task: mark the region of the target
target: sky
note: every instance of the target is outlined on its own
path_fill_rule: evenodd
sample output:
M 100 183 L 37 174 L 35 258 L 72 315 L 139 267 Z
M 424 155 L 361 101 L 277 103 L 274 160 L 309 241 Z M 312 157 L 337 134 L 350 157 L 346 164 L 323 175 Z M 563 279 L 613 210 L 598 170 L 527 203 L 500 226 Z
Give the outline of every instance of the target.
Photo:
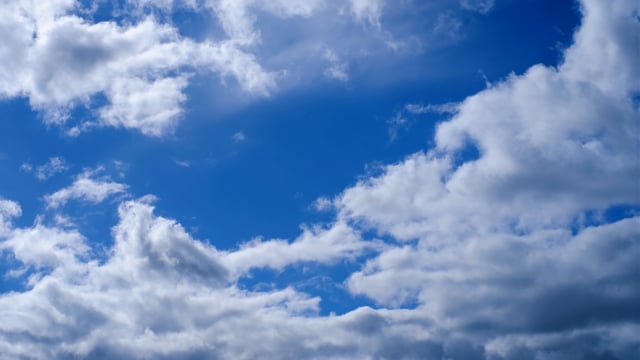
M 633 0 L 99 0 L 0 0 L 0 352 L 7 359 L 613 359 L 640 359 L 640 183 L 640 4 Z

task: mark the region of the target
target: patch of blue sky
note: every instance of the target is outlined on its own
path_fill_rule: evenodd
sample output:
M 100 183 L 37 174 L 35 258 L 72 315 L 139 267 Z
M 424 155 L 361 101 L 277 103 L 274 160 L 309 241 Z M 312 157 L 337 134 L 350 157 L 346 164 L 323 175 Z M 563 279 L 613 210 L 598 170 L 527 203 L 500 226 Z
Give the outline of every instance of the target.
M 281 270 L 265 269 L 254 269 L 248 275 L 238 281 L 238 287 L 251 291 L 269 291 L 291 287 L 312 297 L 319 297 L 320 301 L 318 310 L 320 316 L 326 316 L 332 314 L 340 315 L 362 306 L 367 306 L 378 309 L 378 304 L 366 297 L 350 293 L 347 288 L 346 282 L 349 275 L 361 268 L 364 264 L 364 257 L 351 260 L 342 260 L 330 264 L 306 263 L 289 266 Z M 406 303 L 404 307 L 411 308 L 411 303 Z

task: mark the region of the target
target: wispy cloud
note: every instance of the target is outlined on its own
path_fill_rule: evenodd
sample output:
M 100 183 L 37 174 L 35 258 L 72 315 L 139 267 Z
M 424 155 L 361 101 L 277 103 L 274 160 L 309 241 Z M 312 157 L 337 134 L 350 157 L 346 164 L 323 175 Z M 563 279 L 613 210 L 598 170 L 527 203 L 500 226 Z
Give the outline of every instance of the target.
M 51 157 L 48 162 L 42 165 L 33 167 L 34 165 L 27 163 L 23 163 L 20 167 L 21 170 L 26 172 L 33 173 L 37 179 L 42 180 L 46 180 L 51 177 L 59 173 L 64 172 L 70 168 L 66 163 L 64 159 L 60 157 Z
M 233 142 L 237 143 L 245 141 L 247 138 L 243 131 L 238 131 L 232 135 L 232 138 Z

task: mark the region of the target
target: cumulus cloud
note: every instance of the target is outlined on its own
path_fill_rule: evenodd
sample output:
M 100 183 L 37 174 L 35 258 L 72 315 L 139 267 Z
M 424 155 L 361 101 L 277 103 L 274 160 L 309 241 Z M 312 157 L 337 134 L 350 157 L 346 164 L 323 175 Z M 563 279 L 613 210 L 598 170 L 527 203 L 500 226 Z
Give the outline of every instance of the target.
M 8 230 L 11 219 L 18 216 L 22 215 L 22 210 L 18 203 L 0 198 L 0 236 L 4 232 Z
M 76 180 L 69 186 L 52 193 L 45 196 L 45 201 L 50 208 L 56 208 L 65 204 L 70 200 L 80 200 L 92 203 L 100 203 L 110 196 L 117 194 L 121 194 L 126 192 L 127 186 L 123 184 L 111 181 L 106 177 L 99 177 L 98 174 L 101 170 L 101 168 L 94 170 L 87 170 L 77 176 Z
M 94 125 L 133 128 L 151 136 L 162 136 L 172 131 L 181 115 L 189 71 L 213 71 L 222 75 L 234 77 L 248 93 L 267 94 L 274 85 L 274 78 L 258 64 L 251 54 L 244 52 L 228 41 L 198 43 L 180 36 L 176 28 L 160 22 L 152 17 L 134 18 L 130 24 L 120 24 L 113 21 L 92 22 L 75 11 L 83 6 L 74 1 L 57 1 L 35 7 L 26 1 L 3 2 L 0 20 L 0 33 L 5 41 L 0 53 L 0 96 L 7 98 L 25 95 L 33 108 L 44 111 L 46 122 L 62 124 L 69 121 L 69 112 L 79 106 L 98 109 L 95 121 L 71 128 L 74 135 Z M 106 97 L 105 105 L 95 105 L 97 95 Z
M 583 1 L 584 23 L 575 36 L 575 44 L 566 51 L 564 61 L 556 68 L 537 65 L 457 104 L 453 117 L 437 126 L 435 149 L 410 156 L 402 162 L 387 166 L 383 175 L 363 180 L 333 201 L 342 219 L 394 237 L 399 243 L 368 262 L 361 271 L 352 274 L 347 283 L 352 292 L 367 295 L 382 304 L 395 307 L 416 301 L 438 326 L 483 344 L 486 358 L 523 358 L 530 355 L 542 358 L 581 358 L 605 353 L 621 359 L 638 356 L 628 332 L 637 328 L 638 296 L 636 259 L 640 251 L 638 214 L 631 209 L 619 220 L 609 223 L 600 215 L 616 206 L 640 206 L 640 180 L 638 109 L 633 99 L 638 89 L 638 58 L 631 54 L 631 34 L 638 31 L 637 5 L 630 1 L 615 1 L 607 11 L 599 1 Z M 464 155 L 475 148 L 478 158 Z M 434 109 L 415 107 L 418 112 Z M 597 50 L 606 46 L 610 51 Z
M 88 358 L 122 356 L 129 357 L 193 357 L 216 358 L 220 357 L 251 358 L 262 356 L 279 356 L 285 348 L 296 344 L 291 350 L 292 354 L 309 354 L 324 347 L 339 354 L 343 348 L 346 354 L 357 352 L 344 335 L 352 328 L 365 333 L 378 315 L 368 314 L 375 319 L 360 321 L 362 310 L 355 314 L 329 320 L 343 335 L 339 337 L 332 333 L 322 334 L 327 325 L 306 316 L 317 313 L 319 300 L 289 288 L 265 292 L 253 292 L 238 289 L 233 279 L 248 270 L 245 261 L 252 267 L 271 266 L 280 267 L 300 261 L 324 261 L 343 252 L 353 253 L 357 247 L 340 244 L 338 240 L 355 237 L 342 224 L 329 231 L 308 230 L 290 245 L 276 240 L 250 243 L 235 252 L 220 252 L 212 246 L 193 239 L 176 221 L 153 215 L 153 208 L 146 199 L 123 202 L 119 207 L 119 222 L 113 229 L 114 242 L 107 259 L 100 263 L 88 255 L 88 243 L 77 231 L 51 228 L 38 224 L 28 228 L 12 228 L 0 239 L 0 250 L 7 251 L 25 266 L 33 267 L 32 280 L 25 291 L 2 295 L 0 299 L 0 313 L 5 321 L 0 324 L 0 347 L 6 357 L 84 357 Z M 2 208 L 15 208 L 16 204 L 3 201 Z M 251 339 L 256 346 L 246 347 L 246 339 Z M 19 215 L 15 210 L 3 212 Z M 243 332 L 247 337 L 234 336 Z M 330 250 L 333 244 L 339 249 Z
M 313 61 L 301 58 L 309 56 L 309 44 L 331 43 L 336 46 L 343 44 L 345 56 L 357 54 L 357 50 L 340 39 L 342 35 L 335 32 L 301 31 L 283 47 L 278 40 L 283 34 L 270 34 L 268 41 L 264 40 L 260 21 L 265 17 L 298 27 L 306 20 L 311 28 L 320 28 L 315 24 L 331 22 L 342 9 L 339 2 L 322 0 L 304 1 L 221 0 L 163 1 L 131 0 L 108 4 L 99 2 L 89 5 L 81 1 L 61 0 L 35 6 L 27 0 L 0 2 L 0 35 L 4 40 L 0 52 L 0 99 L 27 98 L 32 108 L 42 112 L 47 123 L 64 126 L 68 135 L 76 136 L 92 128 L 106 126 L 137 130 L 148 136 L 162 137 L 172 133 L 182 117 L 190 77 L 215 74 L 226 84 L 227 77 L 233 79 L 245 93 L 255 96 L 268 96 L 276 90 L 279 81 L 288 76 L 294 79 L 315 69 L 291 69 L 291 64 L 304 61 L 304 67 L 313 67 Z M 223 32 L 222 37 L 205 34 L 205 40 L 195 40 L 182 34 L 178 26 L 169 20 L 173 11 L 178 8 L 182 11 L 208 13 L 210 20 L 219 24 Z M 348 5 L 353 21 L 369 23 L 379 28 L 384 4 L 379 0 L 352 0 Z M 326 59 L 331 63 L 325 75 L 341 80 L 347 80 L 346 63 L 334 55 Z M 86 120 L 71 119 L 70 114 L 77 109 L 87 109 Z M 345 34 L 353 29 L 344 26 L 339 31 Z M 96 21 L 95 11 L 101 11 L 100 21 Z M 318 65 L 318 72 L 325 70 Z M 292 70 L 301 72 L 291 75 Z M 269 64 L 270 70 L 262 64 Z

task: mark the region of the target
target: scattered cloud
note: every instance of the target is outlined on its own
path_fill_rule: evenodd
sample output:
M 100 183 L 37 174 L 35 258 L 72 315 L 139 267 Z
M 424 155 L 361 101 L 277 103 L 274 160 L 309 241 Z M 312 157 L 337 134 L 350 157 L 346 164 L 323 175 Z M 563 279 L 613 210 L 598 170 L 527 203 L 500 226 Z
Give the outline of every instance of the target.
M 384 0 L 349 0 L 349 4 L 351 13 L 355 19 L 361 22 L 366 22 L 375 27 L 380 28 L 381 26 L 380 21 L 385 3 Z
M 639 29 L 635 0 L 582 0 L 583 22 L 557 68 L 537 64 L 453 105 L 408 105 L 402 111 L 414 114 L 437 111 L 451 116 L 437 126 L 434 149 L 413 154 L 398 163 L 384 166 L 381 174 L 367 176 L 332 199 L 317 200 L 317 208 L 332 206 L 338 215 L 330 224 L 306 226 L 294 240 L 256 238 L 234 249 L 220 250 L 211 242 L 195 240 L 177 221 L 154 214 L 153 196 L 119 203 L 117 224 L 112 228 L 113 243 L 104 260 L 94 257 L 89 241 L 72 224 L 17 226 L 12 221 L 22 213 L 19 203 L 0 199 L 0 252 L 19 264 L 9 273 L 25 282 L 24 289 L 3 294 L 0 298 L 0 352 L 8 358 L 380 358 L 489 359 L 638 358 L 640 289 L 637 285 L 640 224 L 638 212 L 629 211 L 611 220 L 602 215 L 612 208 L 640 207 L 638 147 L 638 108 L 632 96 L 638 93 L 639 63 L 633 44 Z M 349 294 L 375 301 L 376 308 L 363 306 L 339 315 L 320 316 L 321 299 L 292 286 L 274 284 L 268 291 L 240 285 L 256 269 L 280 270 L 307 263 L 330 265 L 350 262 L 357 269 L 340 275 Z M 71 199 L 97 203 L 128 188 L 99 175 L 100 169 L 80 173 L 72 185 L 45 197 L 52 212 Z M 209 5 L 239 18 L 224 29 L 240 42 L 253 42 L 257 35 L 243 2 L 219 1 Z M 309 14 L 311 4 L 278 2 L 265 9 L 285 16 Z M 65 18 L 66 1 L 47 2 L 50 12 Z M 475 148 L 479 157 L 471 159 L 460 155 Z
M 333 205 L 332 200 L 326 197 L 320 197 L 313 202 L 312 207 L 317 211 L 325 211 L 329 210 L 333 208 Z
M 465 9 L 485 14 L 491 11 L 495 4 L 495 0 L 460 0 L 460 5 Z
M 324 54 L 325 59 L 329 62 L 330 66 L 326 69 L 324 73 L 328 78 L 335 79 L 341 81 L 348 81 L 349 77 L 347 71 L 347 65 L 345 62 L 341 62 L 337 55 L 331 50 L 327 49 Z
M 416 103 L 410 103 L 405 105 L 404 110 L 412 114 L 423 114 L 427 113 L 448 114 L 454 114 L 458 111 L 459 103 L 430 104 L 425 105 Z
M 174 163 L 179 166 L 182 167 L 186 168 L 190 168 L 192 164 L 190 161 L 186 160 L 178 160 L 174 159 Z
M 234 133 L 232 137 L 233 142 L 237 143 L 245 141 L 247 139 L 245 134 L 241 131 L 237 131 L 239 132 Z
M 59 190 L 51 194 L 45 196 L 44 200 L 49 208 L 56 208 L 66 204 L 70 200 L 80 200 L 92 203 L 100 203 L 110 196 L 117 194 L 121 194 L 126 192 L 127 186 L 123 184 L 111 181 L 108 177 L 99 177 L 98 174 L 102 171 L 101 167 L 97 169 L 87 170 L 77 176 L 75 181 L 68 187 Z
M 396 141 L 401 132 L 409 130 L 416 115 L 432 114 L 447 115 L 454 115 L 458 110 L 459 103 L 430 104 L 408 103 L 400 110 L 395 113 L 387 122 L 389 139 L 392 143 Z
M 410 121 L 404 116 L 403 116 L 402 112 L 397 112 L 392 118 L 387 121 L 388 128 L 389 138 L 391 142 L 395 142 L 398 136 L 400 131 L 408 129 L 410 125 Z
M 27 163 L 23 163 L 20 167 L 21 170 L 27 172 L 31 173 L 33 172 L 36 178 L 43 181 L 55 175 L 55 174 L 63 172 L 69 169 L 69 167 L 66 163 L 64 159 L 60 157 L 50 157 L 48 162 L 42 165 L 35 167 L 31 164 Z
M 130 19 L 128 26 L 111 21 L 94 23 L 73 12 L 83 6 L 74 1 L 60 1 L 35 9 L 26 1 L 16 1 L 1 5 L 5 14 L 0 21 L 0 32 L 5 40 L 5 51 L 0 53 L 0 96 L 5 97 L 26 96 L 33 108 L 43 111 L 48 123 L 63 124 L 69 121 L 69 112 L 76 107 L 94 108 L 94 96 L 103 95 L 107 103 L 97 108 L 98 118 L 94 121 L 73 126 L 69 133 L 75 135 L 94 126 L 110 126 L 136 129 L 149 136 L 163 136 L 174 129 L 181 114 L 190 71 L 212 71 L 224 77 L 233 77 L 246 92 L 265 96 L 275 85 L 273 75 L 261 68 L 252 55 L 239 49 L 232 40 L 195 42 L 180 35 L 176 28 L 149 17 Z
M 302 31 L 291 47 L 279 48 L 262 37 L 261 20 L 266 17 L 284 21 L 308 21 L 311 25 L 333 19 L 343 8 L 338 1 L 273 1 L 251 0 L 166 1 L 128 0 L 109 6 L 105 3 L 89 5 L 79 1 L 56 1 L 49 5 L 35 8 L 26 0 L 19 0 L 0 4 L 5 15 L 0 20 L 0 33 L 5 45 L 0 52 L 0 98 L 26 97 L 32 108 L 43 113 L 44 122 L 62 126 L 68 136 L 78 136 L 84 132 L 104 126 L 136 130 L 148 136 L 163 137 L 173 133 L 183 115 L 190 79 L 196 76 L 216 74 L 226 86 L 230 78 L 247 94 L 253 96 L 268 96 L 277 90 L 279 80 L 291 82 L 297 77 L 292 71 L 308 72 L 315 69 L 295 69 L 290 67 L 309 55 L 305 43 L 328 43 L 342 48 L 341 57 L 358 56 L 359 50 L 353 49 L 336 31 L 312 33 Z M 173 22 L 167 20 L 174 9 L 207 14 L 220 25 L 224 36 L 197 40 L 183 35 Z M 367 23 L 379 29 L 384 6 L 383 0 L 350 0 L 347 6 L 354 22 Z M 319 70 L 328 76 L 343 81 L 348 79 L 346 60 L 337 58 L 334 52 L 328 59 L 330 66 Z M 83 121 L 69 116 L 77 109 L 87 110 Z M 106 18 L 96 22 L 94 14 L 99 10 L 108 12 Z M 305 66 L 314 66 L 308 58 Z M 353 30 L 345 27 L 341 32 Z M 268 70 L 263 63 L 273 67 Z
M 461 19 L 457 16 L 450 12 L 446 12 L 439 15 L 436 20 L 435 24 L 433 28 L 433 33 L 440 36 L 453 40 L 458 40 L 464 37 L 463 28 L 463 23 Z

